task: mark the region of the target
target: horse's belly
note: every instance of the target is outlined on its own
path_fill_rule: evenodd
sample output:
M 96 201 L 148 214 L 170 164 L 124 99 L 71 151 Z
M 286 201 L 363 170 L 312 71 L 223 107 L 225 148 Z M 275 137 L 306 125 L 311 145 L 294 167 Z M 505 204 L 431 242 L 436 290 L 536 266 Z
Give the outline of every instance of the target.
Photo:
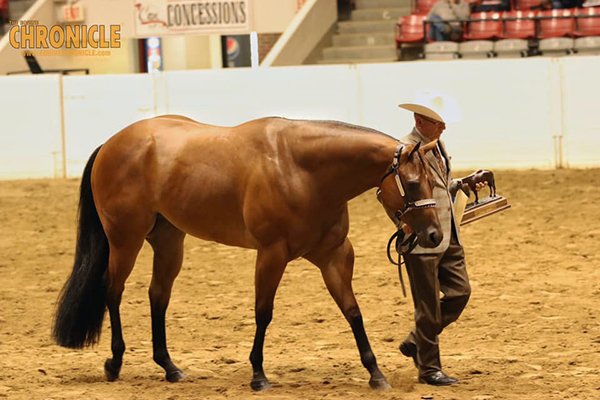
M 193 196 L 188 199 L 173 196 L 163 202 L 157 211 L 170 221 L 173 225 L 182 231 L 198 238 L 228 245 L 249 248 L 256 248 L 255 242 L 246 227 L 241 209 L 234 198 L 216 193 L 206 193 L 200 196 Z
M 191 235 L 200 239 L 217 242 L 226 245 L 247 248 L 256 248 L 255 244 L 243 225 L 224 217 L 218 218 L 207 218 L 183 217 L 176 215 L 164 215 L 169 221 L 179 229 Z

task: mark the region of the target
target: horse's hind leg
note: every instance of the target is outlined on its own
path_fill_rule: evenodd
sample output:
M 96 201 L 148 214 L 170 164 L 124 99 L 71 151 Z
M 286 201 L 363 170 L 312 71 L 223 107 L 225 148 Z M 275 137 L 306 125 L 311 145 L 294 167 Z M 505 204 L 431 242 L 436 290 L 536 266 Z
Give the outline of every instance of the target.
M 143 243 L 143 236 L 138 239 L 117 245 L 109 241 L 110 249 L 108 275 L 107 305 L 110 317 L 112 335 L 111 348 L 113 355 L 112 359 L 107 359 L 104 366 L 106 376 L 109 381 L 113 381 L 118 378 L 122 364 L 122 360 L 125 349 L 125 344 L 123 339 L 119 308 L 125 283 L 134 266 L 136 258 Z
M 321 249 L 304 257 L 320 268 L 325 283 L 331 295 L 343 313 L 351 327 L 358 347 L 362 363 L 371 375 L 369 383 L 372 388 L 384 390 L 391 387 L 379 369 L 375 356 L 372 350 L 365 331 L 362 316 L 352 289 L 352 280 L 354 261 L 354 250 L 347 237 L 342 245 L 334 249 Z
M 288 257 L 287 246 L 283 241 L 265 248 L 259 248 L 257 257 L 255 275 L 255 310 L 256 332 L 253 347 L 250 355 L 250 359 L 253 369 L 253 378 L 251 382 L 251 389 L 258 391 L 272 388 L 263 370 L 263 349 L 266 330 L 272 319 L 274 297 L 286 266 L 289 260 Z
M 183 258 L 183 246 L 185 233 L 179 230 L 163 217 L 159 215 L 155 226 L 147 238 L 154 251 L 153 273 L 149 293 L 151 305 L 152 330 L 154 361 L 166 371 L 166 379 L 170 382 L 177 382 L 186 377 L 179 368 L 174 365 L 167 350 L 166 339 L 165 314 L 168 306 L 174 281 L 181 269 Z

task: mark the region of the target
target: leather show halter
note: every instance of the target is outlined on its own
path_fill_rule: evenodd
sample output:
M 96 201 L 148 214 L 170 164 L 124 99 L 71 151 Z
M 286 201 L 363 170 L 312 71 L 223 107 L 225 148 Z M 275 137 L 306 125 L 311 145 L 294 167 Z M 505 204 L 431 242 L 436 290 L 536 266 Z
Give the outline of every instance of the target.
M 401 270 L 401 265 L 406 263 L 399 260 L 409 253 L 417 246 L 417 234 L 413 232 L 405 239 L 406 234 L 401 225 L 401 220 L 404 215 L 411 211 L 421 209 L 436 207 L 436 201 L 432 198 L 413 201 L 410 201 L 407 195 L 402 182 L 402 178 L 399 172 L 401 154 L 405 147 L 405 144 L 399 144 L 396 149 L 391 167 L 386 174 L 382 177 L 381 182 L 388 176 L 393 173 L 400 194 L 405 206 L 403 210 L 397 210 L 394 214 L 394 220 L 397 230 L 391 237 L 388 242 L 387 249 L 388 260 L 393 264 L 398 266 L 399 277 L 401 284 L 404 297 L 406 297 L 406 291 Z M 417 153 L 426 175 L 429 180 L 426 166 L 419 151 L 420 143 L 418 143 L 412 151 Z M 391 246 L 395 238 L 396 240 L 395 247 L 398 254 L 398 262 L 394 261 L 391 255 Z M 378 201 L 383 205 L 381 198 L 381 188 L 379 188 L 376 194 Z M 406 251 L 401 251 L 405 246 L 409 246 Z

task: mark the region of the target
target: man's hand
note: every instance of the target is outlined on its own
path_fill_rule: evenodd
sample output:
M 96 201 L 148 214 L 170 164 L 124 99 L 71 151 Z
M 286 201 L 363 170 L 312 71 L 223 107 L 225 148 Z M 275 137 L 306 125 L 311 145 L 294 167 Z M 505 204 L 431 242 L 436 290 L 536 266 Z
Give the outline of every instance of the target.
M 475 191 L 479 191 L 485 187 L 488 183 L 487 181 L 483 181 L 485 182 L 480 182 L 476 183 Z

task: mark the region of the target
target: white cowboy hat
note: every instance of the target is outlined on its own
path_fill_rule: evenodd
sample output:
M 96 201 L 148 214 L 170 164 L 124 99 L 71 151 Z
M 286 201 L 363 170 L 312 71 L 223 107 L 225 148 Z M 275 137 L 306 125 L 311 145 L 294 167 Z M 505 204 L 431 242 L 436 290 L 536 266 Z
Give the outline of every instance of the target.
M 399 104 L 399 107 L 405 109 L 414 113 L 419 114 L 440 122 L 447 122 L 438 113 L 431 109 L 425 106 L 420 104 L 410 103 Z
M 415 101 L 412 103 L 404 103 L 399 105 L 399 107 L 420 115 L 445 123 L 452 123 L 460 121 L 460 109 L 455 99 L 448 95 L 438 91 L 419 91 L 415 96 Z

